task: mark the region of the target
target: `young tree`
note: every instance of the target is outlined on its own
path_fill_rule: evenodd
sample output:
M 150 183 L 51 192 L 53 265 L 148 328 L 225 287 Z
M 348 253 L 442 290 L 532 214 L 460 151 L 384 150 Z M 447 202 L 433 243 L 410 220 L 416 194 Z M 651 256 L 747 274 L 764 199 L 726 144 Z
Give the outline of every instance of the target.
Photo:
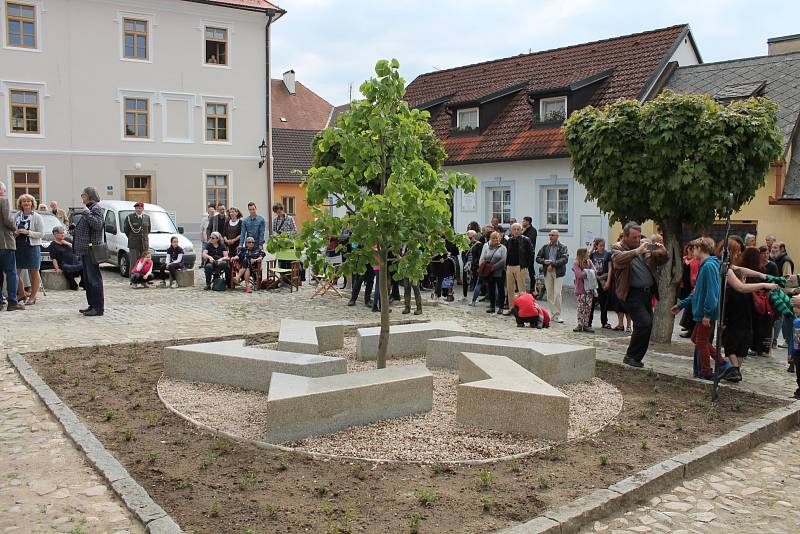
M 315 272 L 331 276 L 333 267 L 323 261 L 328 237 L 342 235 L 344 229 L 349 230 L 353 249 L 337 274 L 363 274 L 370 265 L 378 264 L 381 305 L 381 323 L 377 367 L 385 367 L 389 328 L 389 278 L 422 280 L 431 257 L 445 252 L 445 239 L 466 246 L 463 236 L 456 236 L 450 222 L 449 202 L 456 187 L 472 193 L 476 185 L 474 177 L 461 173 L 443 173 L 442 167 L 446 154 L 428 122 L 429 112 L 410 108 L 403 100 L 405 83 L 398 73 L 399 63 L 395 59 L 379 61 L 374 68 L 377 76 L 366 81 L 359 87 L 365 99 L 351 103 L 351 109 L 340 116 L 335 126 L 322 131 L 313 144 L 314 162 L 305 179 L 307 201 L 316 219 L 305 224 L 294 244 L 295 250 L 306 250 L 307 262 Z M 343 208 L 347 211 L 341 218 L 333 215 L 328 207 Z M 285 246 L 279 240 L 269 246 L 272 251 Z
M 704 95 L 688 95 L 666 92 L 646 104 L 635 100 L 621 100 L 602 109 L 588 107 L 574 112 L 565 123 L 566 143 L 571 155 L 575 179 L 587 189 L 587 200 L 595 200 L 600 209 L 611 214 L 611 220 L 620 222 L 653 220 L 661 227 L 670 258 L 659 280 L 660 299 L 654 319 L 654 340 L 667 343 L 671 340 L 673 321 L 669 309 L 675 302 L 681 276 L 681 236 L 683 223 L 698 229 L 709 227 L 715 219 L 725 217 L 729 193 L 733 195 L 736 210 L 753 199 L 757 190 L 762 186 L 771 163 L 779 158 L 782 143 L 776 116 L 777 106 L 763 97 L 724 105 Z

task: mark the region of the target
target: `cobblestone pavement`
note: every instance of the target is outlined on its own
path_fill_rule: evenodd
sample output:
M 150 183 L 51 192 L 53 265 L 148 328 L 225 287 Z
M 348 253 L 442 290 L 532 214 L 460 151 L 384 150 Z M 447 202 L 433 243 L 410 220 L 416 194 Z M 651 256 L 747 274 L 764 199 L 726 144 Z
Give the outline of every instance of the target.
M 796 533 L 800 527 L 800 431 L 793 431 L 774 443 L 767 443 L 741 457 L 727 462 L 718 468 L 699 477 L 685 481 L 668 492 L 650 499 L 646 505 L 596 523 L 582 532 L 604 532 L 610 534 L 660 532 L 677 534 L 730 532 L 735 533 Z
M 362 323 L 379 321 L 379 316 L 363 305 L 363 294 L 357 306 L 346 307 L 346 299 L 310 298 L 311 288 L 306 286 L 291 295 L 287 290 L 246 294 L 240 291 L 221 293 L 203 291 L 199 282 L 195 288 L 171 289 L 154 288 L 134 290 L 116 273 L 107 269 L 104 273 L 106 292 L 106 314 L 100 318 L 84 318 L 76 311 L 86 303 L 82 292 L 52 291 L 39 297 L 37 304 L 21 312 L 0 313 L 1 351 L 27 352 L 75 346 L 153 340 L 164 340 L 277 331 L 281 318 L 328 319 L 347 319 Z M 86 532 L 142 531 L 140 527 L 122 507 L 64 435 L 46 409 L 24 385 L 2 357 L 0 376 L 0 527 L 9 532 L 33 532 L 68 531 L 82 523 Z M 485 313 L 485 306 L 470 307 L 460 302 L 432 305 L 426 293 L 424 314 L 414 319 L 454 319 L 472 330 L 503 337 L 586 344 L 598 347 L 598 359 L 620 361 L 626 345 L 624 334 L 600 330 L 594 335 L 572 333 L 575 322 L 574 299 L 565 294 L 564 324 L 555 324 L 549 330 L 518 329 L 511 318 Z M 778 355 L 771 358 L 749 359 L 741 387 L 785 398 L 792 390 L 791 376 L 785 372 L 784 356 Z M 652 352 L 644 362 L 661 372 L 686 377 L 691 376 L 691 361 L 685 357 Z M 410 318 L 400 314 L 402 306 L 393 305 L 392 320 Z M 786 458 L 776 453 L 788 465 L 797 466 L 797 458 Z M 709 500 L 700 493 L 692 494 L 696 499 Z

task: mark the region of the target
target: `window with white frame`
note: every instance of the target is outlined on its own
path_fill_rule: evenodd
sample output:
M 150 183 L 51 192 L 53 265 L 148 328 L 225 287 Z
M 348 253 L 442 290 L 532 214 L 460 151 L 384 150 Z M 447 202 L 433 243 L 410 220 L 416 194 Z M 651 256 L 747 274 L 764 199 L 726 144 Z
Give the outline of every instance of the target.
M 567 99 L 564 95 L 560 97 L 546 98 L 540 99 L 540 118 L 541 122 L 562 122 L 566 119 L 567 113 Z
M 559 187 L 548 187 L 543 189 L 545 222 L 545 227 L 550 228 L 558 228 L 565 229 L 569 224 L 569 191 L 568 187 L 557 186 Z
M 149 121 L 150 115 L 149 98 L 124 97 L 124 136 L 127 138 L 149 139 L 150 135 L 149 130 Z
M 205 106 L 206 110 L 206 141 L 228 141 L 228 106 L 226 103 L 212 102 L 206 102 Z
M 479 124 L 479 108 L 469 108 L 467 109 L 462 109 L 457 111 L 457 130 L 473 130 L 478 128 Z
M 206 191 L 206 205 L 216 205 L 223 204 L 227 206 L 230 205 L 229 200 L 229 175 L 221 173 L 210 173 L 206 175 L 205 185 Z
M 14 169 L 12 172 L 12 185 L 14 198 L 18 198 L 22 195 L 29 194 L 34 197 L 37 205 L 42 202 L 42 173 L 40 170 Z
M 507 188 L 493 188 L 489 190 L 489 204 L 491 219 L 498 218 L 501 224 L 510 224 L 512 205 L 512 196 L 511 189 Z
M 205 38 L 205 63 L 209 65 L 220 65 L 224 66 L 228 65 L 228 56 L 229 30 L 226 28 L 206 26 L 204 30 Z
M 9 92 L 9 104 L 10 132 L 14 134 L 40 134 L 40 111 L 39 92 L 35 90 L 29 90 L 11 89 Z
M 282 196 L 281 202 L 287 215 L 293 216 L 296 215 L 295 208 L 295 196 Z
M 23 2 L 5 2 L 6 42 L 6 46 L 11 47 L 18 48 L 37 49 L 37 33 L 36 6 L 32 4 Z

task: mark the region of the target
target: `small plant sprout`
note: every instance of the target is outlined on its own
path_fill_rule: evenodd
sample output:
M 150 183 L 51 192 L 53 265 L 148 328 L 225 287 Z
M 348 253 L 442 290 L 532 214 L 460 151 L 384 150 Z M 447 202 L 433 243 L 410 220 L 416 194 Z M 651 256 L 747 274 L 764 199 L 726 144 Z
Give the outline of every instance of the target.
M 159 420 L 161 415 L 155 412 L 146 412 L 145 414 L 144 412 L 144 417 L 147 422 L 149 426 L 155 426 Z
M 176 487 L 176 488 L 180 490 L 188 488 L 189 485 L 187 481 L 182 479 L 182 480 L 179 481 Z
M 73 380 L 73 386 L 77 388 L 78 387 L 80 386 L 81 380 L 79 376 L 76 376 Z
M 174 439 L 173 444 L 181 446 L 186 444 L 187 440 L 184 436 L 180 435 Z
M 436 501 L 438 497 L 436 491 L 430 488 L 423 488 L 415 491 L 414 495 L 418 502 L 424 506 L 432 506 Z
M 359 461 L 352 465 L 353 473 L 355 477 L 362 481 L 366 479 L 367 473 L 366 465 L 363 461 Z
M 492 474 L 490 470 L 484 469 L 480 469 L 478 475 L 479 485 L 481 489 L 489 489 L 492 484 Z
M 516 472 L 514 473 L 520 472 L 521 468 L 519 460 L 515 458 L 510 458 L 505 461 L 505 462 L 506 467 L 512 472 Z
M 645 409 L 643 409 L 639 411 L 638 415 L 639 419 L 640 419 L 644 420 L 649 419 L 650 415 L 649 411 Z
M 217 458 L 217 454 L 213 451 L 209 451 L 208 453 L 201 458 L 201 463 L 200 468 L 204 470 L 208 468 Z
M 88 391 L 89 400 L 93 402 L 96 398 L 97 394 L 96 389 L 92 388 Z
M 643 437 L 642 439 L 641 437 L 641 447 L 643 450 L 647 450 L 649 447 L 649 441 L 647 437 Z
M 215 498 L 212 502 L 210 510 L 210 517 L 215 518 L 219 517 L 221 510 L 221 505 L 219 501 Z
M 713 422 L 716 418 L 717 420 L 717 412 L 716 410 L 713 406 L 708 409 L 707 414 L 707 418 L 708 422 Z
M 135 435 L 135 431 L 131 428 L 127 428 L 124 433 L 124 438 L 126 442 L 129 442 L 133 440 Z
M 655 372 L 653 368 L 648 368 L 646 373 L 647 377 L 651 377 L 655 376 Z
M 215 437 L 211 449 L 223 454 L 227 452 L 231 446 L 229 441 L 223 437 Z
M 240 483 L 244 486 L 251 486 L 257 484 L 257 477 L 255 473 L 250 472 L 240 477 Z
M 266 503 L 264 507 L 266 515 L 273 519 L 277 517 L 278 511 L 278 507 L 275 505 L 271 503 Z
M 609 459 L 609 457 L 607 453 L 601 453 L 599 456 L 600 461 L 600 465 L 604 467 L 608 465 Z
M 482 495 L 481 500 L 482 506 L 484 511 L 489 512 L 494 509 L 496 505 L 496 501 L 494 496 L 488 495 Z
M 133 401 L 133 403 L 132 404 L 134 409 L 137 409 L 142 407 L 143 403 L 143 399 L 140 397 L 136 397 Z
M 659 393 L 659 388 L 657 384 L 653 386 L 653 392 L 655 393 Z
M 737 399 L 735 402 L 734 406 L 734 410 L 737 412 L 741 412 L 743 406 L 741 400 Z
M 253 528 L 249 527 L 245 527 L 242 532 L 242 534 L 255 534 L 255 532 Z
M 288 458 L 287 457 L 283 455 L 279 457 L 278 470 L 280 471 L 284 471 L 288 470 L 289 464 Z
M 675 422 L 675 429 L 678 431 L 682 431 L 683 429 L 683 420 L 681 417 L 677 417 L 674 422 Z
M 545 489 L 549 488 L 550 484 L 548 478 L 543 475 L 539 475 L 538 479 L 539 485 L 540 488 Z
M 327 495 L 330 489 L 328 485 L 324 483 L 321 483 L 320 485 L 315 488 L 315 492 L 320 496 L 322 496 Z
M 99 343 L 95 342 L 93 346 L 94 350 L 95 353 L 99 353 L 101 348 L 101 346 Z
M 654 407 L 655 406 L 657 405 L 657 400 L 655 399 L 649 399 L 648 402 L 649 405 Z
M 118 380 L 115 376 L 111 376 L 109 381 L 109 385 L 112 389 L 115 388 L 119 385 L 119 381 Z
M 158 452 L 154 451 L 150 451 L 148 455 L 148 459 L 150 463 L 154 463 L 158 460 L 159 456 Z
M 557 447 L 551 449 L 549 455 L 551 459 L 552 460 L 557 461 L 565 459 L 565 454 L 563 450 Z
M 62 365 L 58 370 L 58 373 L 63 376 L 67 375 L 67 367 Z
M 431 464 L 431 468 L 434 473 L 439 474 L 440 474 L 446 471 L 445 465 L 440 462 L 435 462 Z
M 111 409 L 107 409 L 104 414 L 104 417 L 105 421 L 109 421 L 113 420 L 116 416 L 116 414 L 115 410 Z
M 410 520 L 409 529 L 410 534 L 418 534 L 422 521 L 422 517 L 419 513 L 415 512 L 412 516 Z

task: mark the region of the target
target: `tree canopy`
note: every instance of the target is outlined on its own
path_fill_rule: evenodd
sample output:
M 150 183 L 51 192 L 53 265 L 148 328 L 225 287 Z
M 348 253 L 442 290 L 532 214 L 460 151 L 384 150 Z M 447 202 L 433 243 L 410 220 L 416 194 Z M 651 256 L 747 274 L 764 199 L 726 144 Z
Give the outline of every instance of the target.
M 421 280 L 432 257 L 445 252 L 445 240 L 463 244 L 463 236 L 456 235 L 452 227 L 449 203 L 455 190 L 474 191 L 476 184 L 474 177 L 461 173 L 443 173 L 442 168 L 446 154 L 428 122 L 429 112 L 410 108 L 404 100 L 405 84 L 399 73 L 399 62 L 395 59 L 376 62 L 375 75 L 360 86 L 363 100 L 351 102 L 351 109 L 341 115 L 334 126 L 321 132 L 313 144 L 313 164 L 304 180 L 308 203 L 315 218 L 304 225 L 294 244 L 295 250 L 305 250 L 308 262 L 316 273 L 331 275 L 332 267 L 324 262 L 326 245 L 331 236 L 342 236 L 347 229 L 353 249 L 340 269 L 340 274 L 363 274 L 370 265 L 380 265 L 381 302 L 388 303 L 387 278 Z M 388 329 L 388 304 L 381 309 L 382 334 L 379 343 L 378 367 L 384 367 Z M 330 208 L 344 209 L 346 214 L 337 218 Z M 270 246 L 271 251 L 284 246 L 280 239 Z

